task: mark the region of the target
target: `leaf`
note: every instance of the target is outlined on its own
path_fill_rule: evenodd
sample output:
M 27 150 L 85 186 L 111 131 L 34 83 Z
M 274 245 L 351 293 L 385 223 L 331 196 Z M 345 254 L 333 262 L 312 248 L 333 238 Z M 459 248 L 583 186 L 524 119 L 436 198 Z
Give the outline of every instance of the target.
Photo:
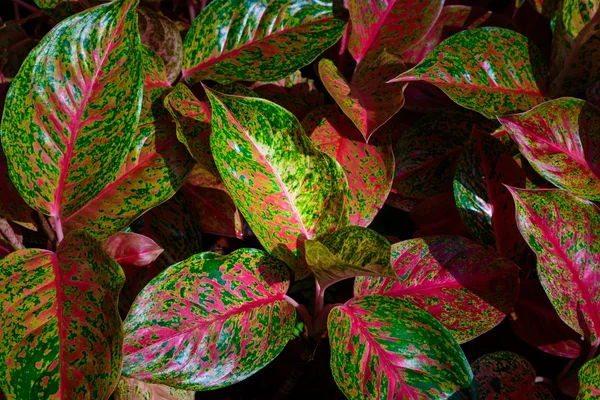
M 502 117 L 498 119 L 509 132 L 523 154 L 538 173 L 553 184 L 574 194 L 592 200 L 600 200 L 600 111 L 582 100 L 571 98 L 563 98 L 549 101 L 525 113 Z
M 187 390 L 204 390 L 227 386 L 247 378 L 262 368 L 276 357 L 292 337 L 291 333 L 296 323 L 296 313 L 294 307 L 284 299 L 289 285 L 289 274 L 284 264 L 257 249 L 241 249 L 227 256 L 220 256 L 214 253 L 201 253 L 172 266 L 152 281 L 137 298 L 125 323 L 123 375 Z
M 367 143 L 373 133 L 384 124 L 401 109 L 405 101 L 403 93 L 407 83 L 400 82 L 387 84 L 387 80 L 406 70 L 401 58 L 388 53 L 383 50 L 376 53 L 372 53 L 359 64 L 349 84 L 333 62 L 328 59 L 322 59 L 319 63 L 319 74 L 325 87 L 345 114 L 349 117 L 359 130 Z
M 0 386 L 8 398 L 28 399 L 32 396 L 47 399 L 78 398 L 105 399 L 109 397 L 116 385 L 119 377 L 122 357 L 122 346 L 121 321 L 117 311 L 117 299 L 124 280 L 123 274 L 118 264 L 104 253 L 100 244 L 84 232 L 79 231 L 68 234 L 58 247 L 57 254 L 46 250 L 27 249 L 12 253 L 0 261 L 0 301 L 5 311 L 0 316 Z
M 85 9 L 84 5 L 78 0 L 34 0 L 35 4 L 39 6 L 41 10 L 42 10 L 58 22 L 72 15 L 80 12 Z M 92 2 L 93 5 L 96 2 Z
M 194 400 L 195 396 L 195 392 L 178 389 L 163 385 L 152 384 L 137 380 L 133 378 L 121 377 L 114 395 L 116 400 Z
M 57 25 L 29 55 L 11 86 L 4 111 L 2 130 L 2 144 L 8 160 L 10 176 L 19 192 L 30 206 L 52 216 L 59 227 L 61 219 L 70 215 L 91 200 L 114 178 L 126 156 L 134 136 L 139 117 L 142 89 L 140 47 L 135 11 L 136 1 L 118 0 L 73 16 Z
M 456 164 L 460 155 L 474 128 L 491 134 L 496 128 L 496 124 L 471 111 L 465 110 L 453 110 L 449 109 L 434 112 L 421 119 L 400 137 L 394 148 L 395 165 L 394 180 L 392 187 L 393 192 L 413 199 L 423 199 L 440 193 L 452 191 L 452 182 Z
M 383 205 L 390 191 L 393 176 L 394 162 L 393 150 L 389 141 L 381 135 L 375 135 L 371 137 L 369 143 L 365 143 L 360 133 L 347 117 L 334 105 L 317 108 L 302 120 L 302 126 L 316 148 L 334 158 L 338 161 L 344 171 L 349 185 L 350 193 L 347 199 L 350 217 L 350 224 L 366 227 L 371 223 Z
M 509 188 L 516 204 L 518 226 L 521 233 L 537 256 L 537 271 L 545 291 L 562 320 L 573 329 L 592 343 L 597 342 L 600 329 L 600 303 L 598 299 L 600 295 L 600 241 L 595 233 L 600 231 L 600 211 L 593 203 L 580 199 L 569 193 L 561 190 L 530 190 Z
M 9 174 L 8 166 L 6 158 L 0 147 L 0 218 L 6 218 L 17 223 L 22 226 L 34 231 L 38 230 L 33 217 L 34 211 L 24 201 L 18 192 L 11 180 Z
M 439 0 L 426 0 L 422 1 L 410 0 L 380 0 L 369 2 L 358 0 L 348 0 L 348 7 L 350 14 L 352 29 L 348 45 L 348 50 L 359 64 L 364 59 L 368 52 L 380 50 L 385 47 L 389 53 L 400 55 L 413 46 L 430 30 L 441 12 L 443 1 Z
M 322 290 L 338 281 L 357 276 L 394 276 L 394 272 L 390 263 L 391 251 L 391 245 L 384 237 L 372 230 L 356 226 L 347 226 L 319 240 L 306 240 L 306 261 L 314 274 Z
M 579 392 L 577 396 L 577 400 L 585 400 L 597 398 L 600 394 L 600 357 L 596 357 L 583 365 L 578 374 L 579 383 L 580 385 Z
M 514 203 L 510 194 L 504 185 L 523 187 L 526 181 L 525 173 L 513 159 L 508 148 L 497 139 L 487 133 L 474 130 L 470 140 L 467 144 L 459 159 L 454 177 L 454 195 L 460 215 L 473 237 L 480 243 L 496 250 L 500 255 L 514 260 L 524 252 L 526 245 L 520 235 L 516 224 Z
M 536 400 L 552 400 L 553 398 L 549 390 L 542 386 L 535 384 L 536 373 L 532 366 L 526 359 L 519 355 L 508 351 L 501 351 L 484 355 L 473 362 L 472 367 L 477 393 L 477 399 L 513 399 Z
M 220 173 L 236 205 L 265 249 L 286 263 L 294 272 L 297 279 L 304 278 L 309 271 L 303 260 L 304 240 L 313 239 L 348 225 L 348 211 L 345 199 L 348 191 L 348 184 L 341 167 L 334 159 L 316 149 L 304 133 L 300 124 L 293 115 L 281 107 L 262 99 L 223 95 L 207 90 L 213 111 L 212 119 L 211 150 Z
M 415 205 L 410 212 L 410 217 L 420 229 L 413 233 L 413 238 L 423 237 L 442 234 L 447 235 L 453 235 L 468 236 L 469 233 L 461 218 L 455 202 L 454 194 L 451 192 L 445 192 L 426 198 Z
M 332 309 L 328 317 L 328 329 L 331 348 L 331 369 L 337 385 L 348 399 L 355 400 L 382 398 L 393 399 L 412 398 L 448 398 L 456 393 L 456 398 L 467 398 L 464 392 L 462 397 L 459 391 L 468 392 L 472 375 L 467 361 L 460 347 L 448 331 L 426 312 L 417 308 L 408 301 L 382 296 L 365 296 L 351 299 L 343 305 Z
M 183 42 L 176 24 L 169 19 L 162 15 L 154 12 L 146 7 L 138 7 L 138 20 L 141 42 L 158 54 L 164 63 L 166 69 L 168 82 L 173 83 L 180 74 L 183 58 Z
M 600 79 L 600 64 L 598 60 L 600 56 L 600 3 L 596 0 L 589 1 L 577 0 L 564 0 L 559 3 L 553 18 L 553 33 L 550 75 L 550 93 L 552 97 L 571 96 L 576 96 L 594 82 Z
M 185 147 L 179 143 L 174 133 L 175 127 L 168 113 L 162 105 L 162 99 L 169 87 L 162 62 L 151 50 L 144 48 L 145 89 L 141 117 L 133 142 L 125 160 L 113 181 L 107 184 L 98 195 L 63 220 L 64 230 L 85 229 L 100 240 L 105 239 L 123 229 L 146 211 L 171 198 L 182 185 L 186 175 L 192 168 L 193 162 Z
M 580 336 L 562 321 L 550 302 L 537 278 L 536 280 L 526 280 L 521 283 L 519 298 L 515 306 L 516 319 L 510 319 L 511 328 L 520 338 L 529 344 L 547 353 L 561 357 L 572 358 L 579 357 L 581 350 L 581 341 Z
M 356 296 L 377 294 L 406 299 L 429 313 L 444 325 L 459 342 L 463 343 L 480 335 L 498 325 L 511 310 L 517 299 L 519 287 L 518 273 L 519 268 L 507 259 L 499 258 L 493 253 L 469 240 L 458 236 L 435 236 L 404 241 L 392 245 L 392 266 L 397 274 L 395 278 L 357 277 L 354 289 Z
M 283 78 L 302 67 L 309 64 L 340 38 L 346 26 L 346 22 L 337 15 L 333 2 L 317 0 L 215 0 L 210 3 L 193 22 L 184 42 L 184 51 L 183 76 L 190 84 L 209 79 L 223 83 L 238 80 L 263 81 L 275 81 Z
M 121 265 L 132 265 L 142 267 L 151 263 L 164 251 L 153 240 L 142 235 L 130 232 L 120 232 L 103 241 L 103 247 L 106 253 L 117 261 Z
M 395 82 L 423 81 L 434 84 L 441 89 L 454 101 L 461 106 L 478 112 L 489 118 L 530 109 L 546 100 L 546 71 L 543 57 L 537 48 L 524 36 L 511 30 L 494 27 L 485 27 L 460 32 L 447 39 L 434 49 L 420 64 L 390 81 Z

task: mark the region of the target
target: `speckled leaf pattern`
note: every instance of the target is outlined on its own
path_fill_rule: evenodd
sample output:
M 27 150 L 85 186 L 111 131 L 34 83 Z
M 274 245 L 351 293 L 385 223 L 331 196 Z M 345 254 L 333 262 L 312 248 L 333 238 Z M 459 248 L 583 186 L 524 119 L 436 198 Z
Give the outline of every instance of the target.
M 544 103 L 525 113 L 498 118 L 509 133 L 531 165 L 540 175 L 555 185 L 581 197 L 591 200 L 600 200 L 600 111 L 583 100 L 572 98 L 561 98 Z
M 118 264 L 104 253 L 100 244 L 82 231 L 69 233 L 58 247 L 57 254 L 46 250 L 26 249 L 11 254 L 0 261 L 0 303 L 5 311 L 0 316 L 0 386 L 9 398 L 26 399 L 32 398 L 55 399 L 107 399 L 115 388 L 119 377 L 122 358 L 122 323 L 117 311 L 118 294 L 125 278 Z
M 195 392 L 178 389 L 163 385 L 153 384 L 137 380 L 133 378 L 121 377 L 118 383 L 117 388 L 114 394 L 116 400 L 194 400 L 195 396 Z
M 600 108 L 600 80 L 589 86 L 586 90 L 586 100 L 590 103 L 599 108 Z
M 306 261 L 313 272 L 322 289 L 323 289 L 338 281 L 357 276 L 395 276 L 390 262 L 391 254 L 391 244 L 382 236 L 370 229 L 357 226 L 349 226 L 339 230 L 332 234 L 318 240 L 307 240 L 305 244 L 306 250 Z
M 333 309 L 328 318 L 328 329 L 331 348 L 331 369 L 337 385 L 349 400 L 376 399 L 441 399 L 456 395 L 452 398 L 471 398 L 467 395 L 472 377 L 468 363 L 460 347 L 450 333 L 425 311 L 419 309 L 407 301 L 384 296 L 367 296 L 352 299 L 343 305 Z
M 499 258 L 493 253 L 470 240 L 457 236 L 433 236 L 403 241 L 392 245 L 392 266 L 395 271 L 396 279 L 386 278 L 360 277 L 356 279 L 354 289 L 356 296 L 375 294 L 404 298 L 428 312 L 445 326 L 460 343 L 470 340 L 491 329 L 501 322 L 511 310 L 517 299 L 519 287 L 518 273 L 519 268 L 507 259 Z
M 7 99 L 3 117 L 2 144 L 9 163 L 11 177 L 21 195 L 30 206 L 54 217 L 57 224 L 63 215 L 71 214 L 92 199 L 114 178 L 126 156 L 134 136 L 139 117 L 142 95 L 141 59 L 135 0 L 118 0 L 73 16 L 57 25 L 29 55 L 11 86 Z
M 423 81 L 434 84 L 441 89 L 456 103 L 466 108 L 477 111 L 489 118 L 530 109 L 546 100 L 546 86 L 547 74 L 543 57 L 537 48 L 525 36 L 507 29 L 495 27 L 485 27 L 460 32 L 447 39 L 434 49 L 420 64 L 391 81 Z
M 474 112 L 466 110 L 453 110 L 447 109 L 434 112 L 421 119 L 401 136 L 394 148 L 395 168 L 392 191 L 405 197 L 417 199 L 423 199 L 440 193 L 453 191 L 453 176 L 458 159 L 474 129 L 492 133 L 498 125 L 494 122 L 490 121 Z
M 371 223 L 383 205 L 390 191 L 394 172 L 394 160 L 393 151 L 390 141 L 383 136 L 377 134 L 371 137 L 367 145 L 361 134 L 348 118 L 334 104 L 316 109 L 302 120 L 302 125 L 310 139 L 317 148 L 337 160 L 342 167 L 347 178 L 350 191 L 348 201 L 350 224 L 366 227 Z
M 578 374 L 579 383 L 580 385 L 579 392 L 577 396 L 577 400 L 592 400 L 598 398 L 600 395 L 600 357 L 596 357 L 583 365 Z
M 121 265 L 125 265 L 146 266 L 152 262 L 162 253 L 163 249 L 158 246 L 153 240 L 145 236 L 131 232 L 120 232 L 103 241 L 103 247 L 106 253 L 112 257 Z
M 483 399 L 490 400 L 494 399 L 527 400 L 552 400 L 553 398 L 549 390 L 542 386 L 535 384 L 536 373 L 530 363 L 524 358 L 518 354 L 506 351 L 502 351 L 484 355 L 473 362 L 472 367 L 477 393 L 477 399 Z
M 241 249 L 227 256 L 220 256 L 214 253 L 201 253 L 172 266 L 148 285 L 137 298 L 125 323 L 123 375 L 187 390 L 206 390 L 231 385 L 252 375 L 275 358 L 291 338 L 296 319 L 295 308 L 283 298 L 289 286 L 289 273 L 284 264 L 262 251 L 253 249 Z
M 569 96 L 575 96 L 586 89 L 590 84 L 600 79 L 600 28 L 600 0 L 562 0 L 559 5 L 553 19 L 554 26 L 553 32 L 551 66 L 550 73 L 550 93 L 552 97 Z
M 516 223 L 514 202 L 510 193 L 504 185 L 524 188 L 526 180 L 525 173 L 513 159 L 508 148 L 497 139 L 488 133 L 475 130 L 460 157 L 457 166 L 454 178 L 454 195 L 459 212 L 473 238 L 480 243 L 496 250 L 501 256 L 510 258 L 514 260 L 525 250 L 526 244 L 519 233 Z
M 9 176 L 7 160 L 0 147 L 0 218 L 6 218 L 20 225 L 32 230 L 37 230 L 33 217 L 35 211 L 26 204 L 16 189 Z
M 565 191 L 559 190 L 529 190 L 510 188 L 516 204 L 518 226 L 521 233 L 537 256 L 537 268 L 539 277 L 545 291 L 562 320 L 577 332 L 592 342 L 597 342 L 600 331 L 600 240 L 597 235 L 600 230 L 600 211 L 593 203 L 580 199 Z
M 34 0 L 35 4 L 39 6 L 44 12 L 53 17 L 56 21 L 60 21 L 76 13 L 83 11 L 84 9 L 83 5 L 77 0 Z M 95 1 L 89 2 L 94 6 Z
M 175 134 L 175 125 L 171 120 L 169 114 L 162 105 L 162 98 L 170 87 L 166 79 L 164 67 L 159 57 L 145 46 L 142 53 L 144 57 L 144 96 L 140 122 L 126 158 L 114 180 L 107 184 L 97 196 L 77 210 L 63 219 L 64 230 L 85 229 L 98 239 L 105 239 L 124 228 L 146 211 L 171 198 L 183 184 L 186 174 L 192 169 L 193 161 L 185 147 L 179 143 Z
M 208 79 L 224 83 L 236 80 L 267 81 L 275 81 L 283 78 L 311 62 L 340 38 L 346 26 L 346 21 L 338 16 L 333 2 L 325 0 L 213 0 L 194 21 L 185 39 L 184 50 L 183 77 L 190 83 Z
M 390 54 L 384 49 L 378 52 L 369 54 L 358 66 L 352 78 L 352 83 L 348 83 L 331 59 L 322 59 L 319 63 L 319 74 L 323 83 L 327 90 L 346 115 L 351 119 L 367 142 L 373 133 L 401 109 L 405 101 L 403 93 L 406 86 L 405 82 L 386 83 L 392 78 L 407 70 L 401 58 Z
M 262 245 L 271 253 L 288 264 L 299 280 L 309 272 L 304 261 L 303 248 L 305 239 L 313 239 L 348 225 L 348 208 L 346 202 L 348 184 L 343 170 L 336 160 L 318 150 L 305 135 L 300 124 L 291 113 L 277 105 L 263 99 L 224 95 L 208 92 L 213 111 L 212 120 L 211 149 L 219 171 L 233 199 Z
M 370 51 L 376 51 L 386 48 L 389 53 L 400 55 L 413 46 L 429 31 L 441 12 L 443 0 L 348 0 L 348 7 L 350 14 L 352 29 L 348 45 L 348 49 L 356 61 L 360 63 Z
M 141 42 L 158 54 L 165 64 L 167 78 L 170 83 L 174 82 L 180 73 L 183 60 L 183 42 L 179 31 L 175 23 L 166 17 L 155 12 L 145 7 L 138 7 L 138 20 Z

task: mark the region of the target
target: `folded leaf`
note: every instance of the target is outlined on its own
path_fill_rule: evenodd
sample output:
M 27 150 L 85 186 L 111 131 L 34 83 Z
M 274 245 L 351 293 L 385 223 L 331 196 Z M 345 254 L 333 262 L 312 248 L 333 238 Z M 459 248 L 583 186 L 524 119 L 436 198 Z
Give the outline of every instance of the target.
M 333 2 L 316 0 L 215 0 L 210 3 L 193 22 L 185 38 L 184 49 L 183 77 L 190 83 L 208 79 L 225 83 L 236 80 L 267 81 L 275 81 L 283 78 L 302 67 L 309 64 L 340 38 L 346 26 L 346 22 L 336 15 Z
M 133 378 L 121 377 L 114 395 L 116 400 L 194 400 L 195 396 L 195 392 L 178 389 L 164 385 L 152 384 L 137 380 Z
M 383 49 L 377 52 L 371 52 L 358 66 L 349 84 L 333 62 L 328 59 L 322 59 L 319 63 L 319 74 L 325 87 L 343 111 L 352 121 L 360 131 L 367 142 L 373 133 L 384 124 L 401 109 L 405 101 L 403 93 L 406 86 L 404 82 L 386 83 L 392 78 L 407 70 L 401 58 L 388 53 Z
M 383 398 L 392 399 L 448 398 L 454 395 L 458 398 L 468 398 L 472 376 L 468 363 L 459 345 L 448 331 L 426 312 L 416 307 L 407 301 L 383 296 L 368 296 L 351 299 L 343 305 L 333 309 L 329 315 L 327 324 L 331 348 L 331 369 L 337 385 L 348 399 L 355 400 Z
M 592 200 L 600 200 L 600 111 L 583 100 L 572 98 L 561 98 L 544 103 L 525 113 L 500 117 L 499 120 L 517 144 L 521 153 L 526 157 L 532 167 L 541 175 L 555 185 L 581 197 Z
M 493 253 L 469 240 L 458 236 L 434 236 L 403 241 L 392 245 L 392 266 L 396 273 L 396 278 L 357 277 L 354 289 L 356 296 L 377 294 L 406 299 L 429 313 L 444 325 L 459 342 L 466 342 L 497 326 L 511 310 L 517 299 L 519 287 L 518 273 L 519 268 L 507 259 L 499 258 Z
M 60 239 L 60 221 L 63 216 L 71 214 L 91 200 L 114 178 L 126 156 L 134 136 L 139 117 L 142 92 L 140 46 L 135 9 L 138 1 L 118 0 L 73 16 L 57 25 L 28 56 L 10 88 L 3 117 L 2 142 L 9 164 L 10 176 L 19 192 L 30 206 L 54 217 Z
M 587 362 L 579 371 L 578 376 L 580 386 L 578 395 L 577 396 L 577 400 L 589 400 L 597 398 L 600 396 L 600 356 Z
M 391 82 L 425 81 L 433 84 L 440 88 L 454 101 L 461 106 L 478 112 L 489 118 L 530 109 L 546 100 L 546 71 L 543 57 L 537 48 L 524 36 L 511 30 L 494 27 L 485 27 L 460 32 L 447 39 L 438 46 L 417 66 L 395 78 Z
M 379 135 L 373 135 L 367 145 L 357 129 L 345 115 L 341 113 L 335 105 L 317 108 L 302 120 L 302 125 L 310 139 L 317 148 L 337 160 L 344 171 L 349 185 L 350 194 L 347 200 L 350 214 L 350 224 L 366 227 L 371 223 L 383 205 L 390 191 L 393 176 L 394 162 L 392 147 L 388 139 Z
M 352 28 L 348 46 L 348 50 L 359 64 L 369 51 L 375 51 L 386 48 L 389 53 L 400 55 L 413 46 L 429 31 L 441 12 L 443 0 L 380 0 L 367 2 L 359 0 L 348 0 L 348 7 L 350 14 Z
M 113 258 L 121 265 L 146 266 L 155 260 L 163 251 L 153 240 L 142 235 L 130 232 L 120 232 L 103 241 L 103 247 L 107 254 Z
M 125 278 L 118 264 L 105 254 L 100 244 L 84 232 L 78 231 L 67 235 L 58 247 L 57 254 L 46 250 L 27 249 L 12 253 L 0 261 L 0 303 L 10 311 L 0 314 L 0 387 L 9 398 L 27 399 L 33 396 L 46 399 L 67 398 L 107 399 L 115 388 L 119 377 L 122 359 L 122 323 L 117 311 L 117 299 Z
M 597 235 L 600 230 L 600 211 L 593 203 L 580 199 L 569 193 L 561 190 L 530 190 L 509 188 L 516 203 L 518 228 L 523 236 L 537 256 L 537 267 L 539 278 L 549 298 L 562 320 L 573 329 L 592 343 L 597 342 L 600 330 L 600 240 Z
M 213 111 L 212 118 L 211 150 L 220 173 L 235 203 L 264 247 L 271 253 L 288 264 L 293 270 L 297 279 L 304 278 L 309 271 L 304 261 L 304 240 L 315 238 L 336 230 L 348 224 L 348 211 L 345 198 L 348 191 L 348 184 L 342 168 L 334 159 L 316 149 L 305 135 L 301 126 L 294 116 L 286 110 L 266 100 L 219 94 L 207 90 Z
M 284 264 L 258 249 L 241 249 L 227 256 L 220 256 L 214 253 L 201 253 L 172 266 L 148 285 L 137 298 L 125 322 L 125 334 L 123 372 L 125 376 L 187 390 L 205 390 L 231 385 L 250 376 L 265 366 L 277 356 L 291 338 L 296 321 L 295 309 L 284 297 L 289 285 L 289 274 Z

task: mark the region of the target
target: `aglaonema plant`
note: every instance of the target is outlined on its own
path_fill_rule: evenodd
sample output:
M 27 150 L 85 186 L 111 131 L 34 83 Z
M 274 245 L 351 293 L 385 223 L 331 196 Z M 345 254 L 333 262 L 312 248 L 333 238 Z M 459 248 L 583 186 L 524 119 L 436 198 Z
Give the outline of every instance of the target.
M 598 1 L 517 1 L 500 14 L 473 5 L 446 5 L 440 0 L 319 1 L 315 0 L 191 0 L 184 4 L 133 0 L 16 0 L 10 23 L 0 26 L 0 80 L 3 108 L 0 135 L 0 389 L 8 399 L 192 399 L 196 392 L 236 387 L 289 352 L 298 365 L 318 361 L 317 353 L 324 353 L 339 392 L 349 399 L 550 399 L 561 396 L 591 399 L 600 397 L 600 269 L 599 150 L 600 146 Z M 466 349 L 500 330 L 552 356 L 559 367 L 554 376 L 537 376 L 541 363 L 498 345 L 472 354 Z M 265 398 L 287 396 L 297 386 L 299 371 L 293 364 L 280 387 L 272 387 Z M 398 216 L 413 229 L 383 230 L 383 212 Z M 535 35 L 520 22 L 524 15 L 547 23 L 546 35 Z

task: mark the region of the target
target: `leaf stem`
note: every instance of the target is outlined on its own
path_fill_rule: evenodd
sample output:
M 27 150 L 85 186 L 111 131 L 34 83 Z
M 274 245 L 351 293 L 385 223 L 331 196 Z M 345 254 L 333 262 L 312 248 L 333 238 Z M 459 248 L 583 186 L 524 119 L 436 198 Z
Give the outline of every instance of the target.
M 194 0 L 187 0 L 187 3 L 190 20 L 190 24 L 191 22 L 192 24 L 196 17 L 196 11 L 195 7 Z
M 38 8 L 25 2 L 21 0 L 10 0 L 14 3 L 28 10 L 28 11 L 35 12 L 33 13 L 40 11 Z
M 313 323 L 312 318 L 304 305 L 300 304 L 288 295 L 285 295 L 284 298 L 289 303 L 295 308 L 299 315 L 301 319 L 307 327 L 309 334 L 313 331 Z
M 318 316 L 321 311 L 322 311 L 324 302 L 324 294 L 325 290 L 324 287 L 322 290 L 321 286 L 317 280 L 315 278 L 315 300 L 313 316 Z
M 0 232 L 4 238 L 7 242 L 15 251 L 20 250 L 25 248 L 21 242 L 17 237 L 13 229 L 5 218 L 0 218 Z

